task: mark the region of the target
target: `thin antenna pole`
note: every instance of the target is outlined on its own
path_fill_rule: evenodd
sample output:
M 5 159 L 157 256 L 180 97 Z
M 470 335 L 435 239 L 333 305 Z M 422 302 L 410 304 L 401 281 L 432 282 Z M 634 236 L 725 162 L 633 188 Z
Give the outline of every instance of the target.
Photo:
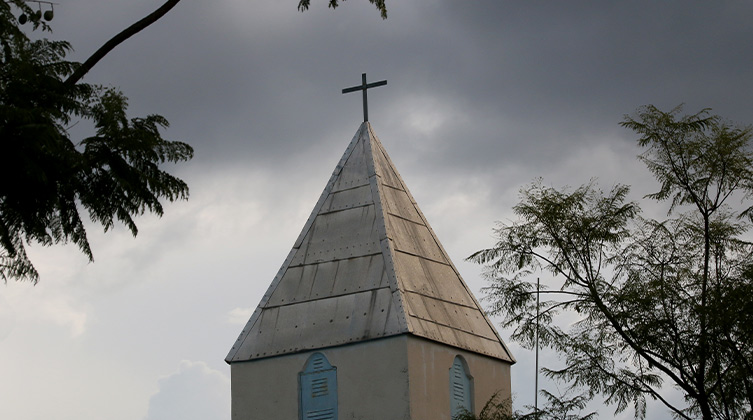
M 538 420 L 539 418 L 538 403 L 538 390 L 539 368 L 539 327 L 540 305 L 540 280 L 537 276 L 536 303 L 536 323 L 535 346 L 535 393 L 534 397 L 536 418 Z

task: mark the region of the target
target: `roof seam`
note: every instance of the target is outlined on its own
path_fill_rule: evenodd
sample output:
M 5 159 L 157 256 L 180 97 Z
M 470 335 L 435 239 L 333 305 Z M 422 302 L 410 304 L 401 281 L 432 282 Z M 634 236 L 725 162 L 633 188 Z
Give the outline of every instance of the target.
M 388 154 L 384 151 L 383 155 L 386 161 L 392 170 L 399 183 L 413 205 L 415 210 L 430 233 L 436 244 L 439 248 L 441 253 L 447 261 L 448 264 L 459 278 L 461 283 L 477 306 L 489 326 L 497 337 L 502 346 L 504 351 L 510 360 L 515 364 L 515 359 L 511 352 L 500 336 L 498 332 L 494 327 L 491 321 L 481 308 L 481 306 L 467 285 L 462 279 L 462 277 L 452 261 L 428 222 L 426 218 L 418 206 L 417 202 L 410 192 Z M 370 124 L 367 128 L 371 131 Z
M 416 225 L 422 226 L 426 226 L 425 224 L 409 219 L 398 214 L 388 211 L 386 213 L 399 219 L 412 223 Z
M 394 265 L 394 247 L 388 231 L 387 226 L 380 187 L 382 183 L 378 181 L 381 175 L 377 173 L 376 166 L 374 145 L 381 154 L 381 144 L 372 129 L 370 123 L 366 123 L 366 132 L 365 147 L 367 151 L 366 155 L 367 157 L 366 161 L 371 189 L 376 212 L 375 219 L 379 224 L 378 226 L 380 235 L 380 245 L 385 263 L 384 268 L 388 278 L 392 292 L 392 297 L 395 301 L 399 319 L 401 322 L 400 328 L 409 332 L 413 330 L 409 323 L 408 317 L 405 310 L 405 303 L 403 299 L 402 292 Z M 381 237 L 383 233 L 384 238 Z
M 347 147 L 345 152 L 338 163 L 313 209 L 302 230 L 294 244 L 294 248 L 298 248 L 302 246 L 302 242 L 306 235 L 313 225 L 313 223 L 327 198 L 334 188 L 337 180 L 342 172 L 345 164 L 353 152 L 363 130 L 365 129 L 364 124 L 362 124 Z
M 374 205 L 373 201 L 372 203 L 368 203 L 360 205 L 356 205 L 349 207 L 342 208 L 333 210 L 323 211 L 319 212 L 318 215 L 327 215 L 336 213 L 348 210 L 366 207 Z
M 336 193 L 345 192 L 365 187 L 369 187 L 370 185 L 368 182 L 368 178 L 366 179 L 367 183 L 357 185 L 346 188 L 344 188 L 336 190 L 333 189 L 330 193 L 332 194 Z
M 428 298 L 433 300 L 458 306 L 465 308 L 477 310 L 477 307 L 459 303 L 454 301 L 444 299 L 429 295 L 416 291 L 405 288 L 405 292 L 417 295 Z
M 374 253 L 364 254 L 356 256 L 345 258 L 339 258 L 330 260 L 314 262 L 302 263 L 294 265 L 289 265 L 289 268 L 295 268 L 321 264 L 328 263 L 351 260 L 379 255 L 382 253 L 380 252 L 376 252 Z
M 318 301 L 323 301 L 325 300 L 339 298 L 339 297 L 353 295 L 361 293 L 371 292 L 382 289 L 389 289 L 389 287 L 382 286 L 380 287 L 375 287 L 364 289 L 360 289 L 356 291 L 352 292 L 348 292 L 329 295 L 313 299 L 309 299 L 294 301 L 282 304 L 276 304 L 262 307 L 264 309 L 269 309 L 286 307 L 304 303 L 308 303 Z
M 405 190 L 404 188 L 400 188 L 386 183 L 382 183 L 380 184 L 386 187 L 397 191 L 401 191 L 405 192 Z
M 486 336 L 477 334 L 460 328 L 458 328 L 448 324 L 436 322 L 436 321 L 411 314 L 410 316 L 435 325 L 439 325 L 447 328 L 477 337 L 496 343 L 499 343 L 499 341 L 495 339 L 492 339 Z
M 351 155 L 360 137 L 367 128 L 366 123 L 362 123 L 357 132 L 351 140 L 335 168 L 319 198 L 316 203 L 301 232 L 295 241 L 293 246 L 269 287 L 268 287 L 259 304 L 242 331 L 236 341 L 236 345 L 232 347 L 225 359 L 227 363 L 238 358 L 238 353 L 244 345 L 246 340 L 249 336 L 249 332 L 256 323 L 263 309 L 262 308 L 269 300 L 282 279 L 283 276 L 302 244 L 303 239 L 308 231 L 312 226 L 317 214 L 323 205 L 327 197 L 334 187 L 337 180 L 345 164 Z
M 420 255 L 402 250 L 398 249 L 395 249 L 395 252 L 399 252 L 408 255 L 434 262 L 440 264 L 446 265 L 449 266 L 448 262 L 436 260 L 422 255 Z M 392 237 L 388 239 L 392 240 Z

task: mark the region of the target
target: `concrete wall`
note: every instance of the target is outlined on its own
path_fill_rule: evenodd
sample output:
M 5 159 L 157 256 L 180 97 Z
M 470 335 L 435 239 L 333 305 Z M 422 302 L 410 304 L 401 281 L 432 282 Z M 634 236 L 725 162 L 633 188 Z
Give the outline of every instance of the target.
M 450 420 L 449 371 L 456 356 L 461 354 L 467 363 L 473 380 L 474 396 L 474 411 L 478 412 L 495 392 L 500 391 L 501 398 L 510 398 L 510 364 L 502 361 L 409 335 L 401 335 L 393 337 L 319 350 L 337 370 L 338 394 L 338 420 Z M 299 420 L 298 374 L 302 371 L 307 360 L 314 351 L 231 364 L 232 420 Z
M 470 373 L 473 378 L 474 404 L 473 410 L 477 415 L 496 391 L 503 400 L 511 397 L 510 364 L 497 359 L 481 355 L 413 336 L 407 336 L 407 346 L 410 384 L 411 420 L 450 420 L 450 409 L 449 372 L 456 356 L 461 355 L 467 363 Z
M 361 420 L 401 420 L 410 418 L 408 403 L 408 374 L 406 345 L 407 337 L 403 335 L 344 346 L 317 350 L 326 356 L 331 365 L 337 368 L 338 396 L 338 420 L 356 419 Z M 298 375 L 311 354 L 315 351 L 231 364 L 232 420 L 269 420 L 299 420 Z

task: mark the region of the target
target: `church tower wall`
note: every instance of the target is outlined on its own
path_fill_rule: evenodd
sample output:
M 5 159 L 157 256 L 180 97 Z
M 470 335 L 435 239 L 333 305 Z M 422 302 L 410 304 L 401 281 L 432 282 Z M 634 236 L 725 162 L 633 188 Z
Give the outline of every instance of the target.
M 384 419 L 397 420 L 410 419 L 408 376 L 407 335 L 393 337 L 341 346 L 231 364 L 232 420 L 242 420 L 305 419 L 301 412 L 301 399 L 299 393 L 299 376 L 310 357 L 316 353 L 321 353 L 336 370 L 337 385 L 335 390 L 331 384 L 329 391 L 337 393 L 337 417 L 323 417 L 334 419 L 380 420 Z
M 301 375 L 312 355 L 321 354 L 336 371 L 336 384 L 330 383 L 328 391 L 336 394 L 335 411 L 329 416 L 311 418 L 375 420 L 450 420 L 453 394 L 452 383 L 452 367 L 457 357 L 462 360 L 470 377 L 470 396 L 473 409 L 477 414 L 496 391 L 502 400 L 510 397 L 510 363 L 410 335 L 399 335 L 393 337 L 341 346 L 232 364 L 232 420 L 306 419 L 301 393 L 303 379 Z
M 510 396 L 510 366 L 515 360 L 441 244 L 368 122 L 364 122 L 350 142 L 283 265 L 225 359 L 231 366 L 233 420 L 447 420 L 468 408 L 478 413 L 494 393 L 504 400 Z
M 466 363 L 466 367 L 472 379 L 470 392 L 473 412 L 478 413 L 496 392 L 501 400 L 510 398 L 511 394 L 510 371 L 511 363 L 413 336 L 407 336 L 407 345 L 410 387 L 411 419 L 415 420 L 450 419 L 451 396 L 451 369 L 455 360 L 458 356 Z

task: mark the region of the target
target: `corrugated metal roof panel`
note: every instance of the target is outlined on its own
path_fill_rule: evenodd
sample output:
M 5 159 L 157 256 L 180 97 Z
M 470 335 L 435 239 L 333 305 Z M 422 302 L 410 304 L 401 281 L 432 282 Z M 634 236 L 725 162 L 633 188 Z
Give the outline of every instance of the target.
M 335 281 L 333 290 L 338 293 L 346 293 L 377 288 L 389 288 L 389 284 L 387 278 L 384 268 L 384 261 L 381 254 L 377 254 L 368 256 L 338 261 L 338 266 L 335 275 Z M 324 277 L 324 274 L 316 278 Z
M 451 266 L 397 251 L 394 255 L 396 269 L 405 291 L 417 293 L 438 299 L 451 301 L 464 306 L 476 308 L 475 302 L 463 285 L 456 281 L 457 275 Z
M 331 212 L 357 207 L 360 207 L 373 204 L 372 193 L 369 185 L 367 184 L 349 189 L 337 191 L 330 194 L 325 201 L 321 211 L 322 213 Z
M 361 257 L 297 266 L 292 266 L 287 269 L 281 280 L 264 307 L 278 306 L 336 296 L 356 292 L 389 287 L 383 264 L 383 260 L 380 253 Z
M 439 325 L 429 321 L 417 319 L 416 322 L 418 326 L 416 330 L 413 334 L 419 336 L 435 341 L 441 342 L 456 347 L 461 348 L 503 360 L 511 361 L 506 350 L 500 351 L 502 348 L 498 339 L 491 340 L 476 336 L 466 332 L 445 327 Z
M 235 362 L 407 333 L 512 362 L 513 358 L 453 265 L 368 123 L 364 123 L 350 143 L 278 274 L 225 360 Z
M 388 214 L 386 217 L 388 237 L 393 240 L 395 249 L 399 251 L 435 261 L 447 263 L 448 261 L 431 232 L 426 225 L 416 223 Z
M 416 223 L 423 223 L 423 221 L 416 210 L 414 203 L 412 203 L 409 196 L 404 190 L 400 190 L 390 187 L 382 188 L 384 211 L 391 215 L 393 215 L 410 221 Z
M 265 308 L 254 327 L 248 332 L 249 338 L 230 361 L 247 360 L 312 349 L 328 347 L 408 332 L 400 328 L 390 289 L 385 288 L 368 291 L 274 307 Z
M 415 293 L 405 293 L 407 303 L 408 301 L 409 315 L 425 321 L 429 321 L 444 327 L 465 331 L 471 334 L 492 340 L 496 339 L 496 335 L 489 329 L 479 311 L 474 308 L 458 305 L 451 302 L 435 299 Z
M 398 189 L 404 189 L 404 185 L 400 176 L 389 158 L 380 142 L 378 140 L 371 143 L 375 145 L 373 155 L 373 162 L 376 174 L 380 177 L 381 184 L 390 187 Z M 369 134 L 375 139 L 373 132 Z
M 303 281 L 305 271 L 309 271 L 306 276 L 306 278 L 311 277 L 312 266 L 299 266 L 295 267 L 288 267 L 278 285 L 272 293 L 266 306 L 277 306 L 290 303 L 296 301 L 296 297 L 299 296 L 299 292 L 305 285 Z M 299 301 L 304 300 L 299 298 Z
M 293 266 L 345 259 L 374 254 L 380 252 L 379 235 L 376 228 L 374 206 L 370 206 L 352 208 L 332 213 L 322 213 L 318 214 L 291 263 Z
M 336 192 L 346 190 L 365 185 L 369 185 L 369 176 L 366 163 L 365 144 L 361 142 L 350 143 L 353 145 L 352 150 L 346 150 L 346 155 L 350 152 L 349 156 L 343 156 L 343 159 L 347 159 L 342 166 L 339 172 L 338 177 L 333 186 L 330 192 Z M 357 133 L 353 140 L 357 140 L 359 133 Z

